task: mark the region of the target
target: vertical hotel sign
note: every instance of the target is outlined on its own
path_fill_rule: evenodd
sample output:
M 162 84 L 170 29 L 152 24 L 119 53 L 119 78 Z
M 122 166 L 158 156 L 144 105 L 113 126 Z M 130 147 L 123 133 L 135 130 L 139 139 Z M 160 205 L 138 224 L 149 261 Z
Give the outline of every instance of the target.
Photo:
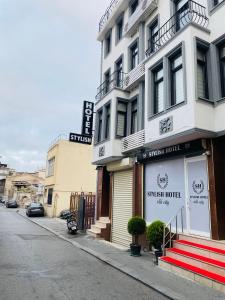
M 92 135 L 93 123 L 94 103 L 92 102 L 84 101 L 83 108 L 83 114 L 82 123 L 81 134 L 74 133 L 70 133 L 69 141 L 72 142 L 85 144 L 90 145 L 92 144 Z
M 91 136 L 92 136 L 93 119 L 94 103 L 86 101 L 84 101 L 83 108 L 83 113 L 82 130 L 82 135 Z

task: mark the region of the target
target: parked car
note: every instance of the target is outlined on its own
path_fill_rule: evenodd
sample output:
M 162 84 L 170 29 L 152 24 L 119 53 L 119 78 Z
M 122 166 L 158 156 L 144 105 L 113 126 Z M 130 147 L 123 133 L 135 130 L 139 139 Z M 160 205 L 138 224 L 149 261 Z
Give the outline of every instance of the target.
M 44 216 L 44 208 L 42 204 L 40 203 L 31 203 L 30 206 L 28 206 L 26 210 L 26 214 L 28 217 L 35 216 Z
M 67 218 L 70 214 L 70 210 L 66 209 L 64 211 L 63 209 L 60 213 L 59 217 L 62 219 L 67 219 Z
M 16 200 L 10 200 L 6 202 L 6 207 L 9 208 L 17 208 L 18 206 L 18 204 Z

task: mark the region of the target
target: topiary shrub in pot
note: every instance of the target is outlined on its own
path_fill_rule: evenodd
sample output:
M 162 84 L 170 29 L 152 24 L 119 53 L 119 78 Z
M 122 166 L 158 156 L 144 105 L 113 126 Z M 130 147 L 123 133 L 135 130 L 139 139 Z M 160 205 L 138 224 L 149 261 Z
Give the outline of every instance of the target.
M 128 221 L 128 225 L 127 227 L 128 231 L 133 237 L 133 243 L 130 244 L 131 256 L 140 256 L 141 247 L 142 246 L 138 244 L 138 237 L 146 232 L 146 223 L 144 219 L 142 217 L 138 216 L 134 216 Z
M 147 227 L 147 240 L 149 240 L 150 244 L 154 247 L 154 251 L 156 259 L 156 264 L 158 264 L 158 257 L 162 256 L 162 248 L 163 240 L 164 224 L 162 221 L 158 220 L 153 222 Z

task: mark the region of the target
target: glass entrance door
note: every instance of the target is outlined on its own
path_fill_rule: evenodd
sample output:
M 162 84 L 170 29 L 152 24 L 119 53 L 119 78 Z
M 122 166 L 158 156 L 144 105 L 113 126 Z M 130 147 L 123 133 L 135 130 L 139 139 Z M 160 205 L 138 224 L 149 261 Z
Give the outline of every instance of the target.
M 187 220 L 188 230 L 190 234 L 194 234 L 207 237 L 210 237 L 210 215 L 209 204 L 208 181 L 207 162 L 205 157 L 197 157 L 197 158 L 186 159 L 186 194 Z

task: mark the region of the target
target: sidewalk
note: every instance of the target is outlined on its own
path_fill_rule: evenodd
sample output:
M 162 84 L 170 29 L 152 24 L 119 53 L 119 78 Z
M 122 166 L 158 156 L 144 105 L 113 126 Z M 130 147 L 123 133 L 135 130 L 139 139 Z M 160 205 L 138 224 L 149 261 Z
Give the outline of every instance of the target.
M 66 222 L 63 220 L 56 218 L 27 218 L 23 209 L 19 209 L 19 214 L 56 235 L 80 249 L 94 256 L 98 259 L 108 264 L 122 272 L 130 276 L 171 299 L 188 300 L 219 300 L 225 299 L 225 295 L 207 287 L 177 276 L 169 272 L 165 271 L 154 265 L 154 258 L 152 254 L 143 252 L 141 257 L 136 258 L 130 256 L 128 251 L 126 248 L 114 245 L 108 242 L 101 240 L 96 240 L 86 234 L 80 233 L 74 236 L 67 233 Z

